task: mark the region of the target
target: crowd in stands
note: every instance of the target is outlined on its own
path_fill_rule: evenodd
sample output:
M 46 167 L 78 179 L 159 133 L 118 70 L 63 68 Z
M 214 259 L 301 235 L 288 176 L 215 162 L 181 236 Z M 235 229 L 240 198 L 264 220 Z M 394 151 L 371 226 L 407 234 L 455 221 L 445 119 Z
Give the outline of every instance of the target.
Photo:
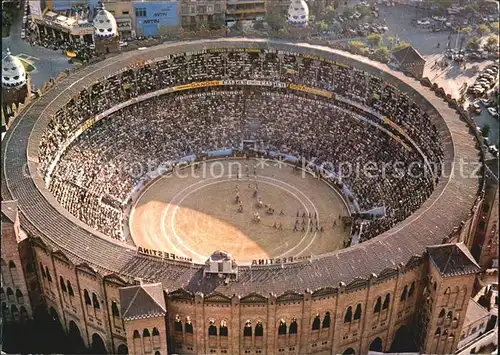
M 385 217 L 355 223 L 355 231 L 361 230 L 361 241 L 369 239 L 389 229 L 419 208 L 432 192 L 436 176 L 424 172 L 422 156 L 414 149 L 403 145 L 367 121 L 363 112 L 343 102 L 281 88 L 237 86 L 227 86 L 178 92 L 154 98 L 123 108 L 93 125 L 68 147 L 52 171 L 49 166 L 68 137 L 88 119 L 119 103 L 149 92 L 177 85 L 208 80 L 251 79 L 301 84 L 333 92 L 354 102 L 368 106 L 386 116 L 405 130 L 431 162 L 440 162 L 443 154 L 436 129 L 427 115 L 408 96 L 376 77 L 342 64 L 297 57 L 291 54 L 233 52 L 177 55 L 149 66 L 130 69 L 101 81 L 72 99 L 53 116 L 40 144 L 40 166 L 43 173 L 51 176 L 49 188 L 57 199 L 69 212 L 96 229 L 114 238 L 122 238 L 122 221 L 129 194 L 144 174 L 163 163 L 186 156 L 224 148 L 239 148 L 243 138 L 261 141 L 261 148 L 278 151 L 313 160 L 317 165 L 325 161 L 340 178 L 335 184 L 344 183 L 356 198 L 362 212 L 384 205 L 386 213 Z M 372 176 L 356 169 L 370 163 L 376 164 Z M 405 174 L 413 162 L 418 162 L 411 175 Z

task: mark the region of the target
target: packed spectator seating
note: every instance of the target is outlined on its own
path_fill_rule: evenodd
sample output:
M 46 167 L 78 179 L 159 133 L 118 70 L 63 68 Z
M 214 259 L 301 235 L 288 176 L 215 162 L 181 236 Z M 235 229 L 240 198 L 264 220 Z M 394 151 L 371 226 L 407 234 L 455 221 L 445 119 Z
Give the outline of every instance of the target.
M 49 188 L 60 203 L 72 214 L 92 227 L 114 238 L 123 238 L 122 223 L 129 193 L 146 173 L 168 161 L 174 161 L 185 156 L 223 148 L 239 148 L 243 139 L 254 139 L 262 142 L 261 149 L 278 151 L 312 160 L 317 164 L 327 162 L 355 196 L 362 212 L 384 205 L 387 216 L 362 221 L 361 241 L 369 239 L 389 229 L 419 208 L 432 192 L 436 176 L 425 173 L 422 156 L 415 150 L 401 144 L 373 125 L 360 118 L 364 113 L 335 100 L 280 88 L 237 86 L 224 86 L 176 92 L 156 97 L 125 107 L 96 123 L 77 138 L 64 152 L 52 171 L 49 167 L 66 141 L 86 120 L 118 104 L 146 93 L 182 84 L 211 80 L 231 80 L 250 79 L 299 84 L 330 91 L 380 113 L 404 129 L 432 163 L 440 163 L 442 150 L 436 129 L 428 116 L 403 93 L 376 77 L 345 65 L 282 53 L 231 52 L 227 53 L 192 53 L 188 55 L 177 55 L 146 65 L 140 65 L 104 79 L 74 97 L 52 117 L 40 144 L 39 159 L 42 172 L 51 177 Z M 372 177 L 352 169 L 369 163 L 375 163 L 376 169 Z M 404 174 L 414 161 L 419 163 L 411 175 Z M 361 222 L 356 222 L 353 230 L 359 231 Z M 394 168 L 394 162 L 400 162 L 400 170 Z

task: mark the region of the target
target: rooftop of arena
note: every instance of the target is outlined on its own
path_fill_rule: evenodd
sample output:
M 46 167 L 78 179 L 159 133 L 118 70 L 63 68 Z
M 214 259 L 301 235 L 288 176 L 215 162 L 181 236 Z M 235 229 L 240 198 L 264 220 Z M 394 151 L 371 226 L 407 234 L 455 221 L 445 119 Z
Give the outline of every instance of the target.
M 172 291 L 181 288 L 193 293 L 200 292 L 209 294 L 217 291 L 227 296 L 249 294 L 257 290 L 264 295 L 272 293 L 278 295 L 290 290 L 315 290 L 368 279 L 372 274 L 379 275 L 386 274 L 400 266 L 414 264 L 425 252 L 427 246 L 440 244 L 469 218 L 478 196 L 480 178 L 478 174 L 479 158 L 476 142 L 467 125 L 447 103 L 417 81 L 390 69 L 385 65 L 329 48 L 302 43 L 240 38 L 209 40 L 165 44 L 138 51 L 123 53 L 85 67 L 65 78 L 28 107 L 15 121 L 2 142 L 2 200 L 18 200 L 22 228 L 53 250 L 60 250 L 75 264 L 85 263 L 104 275 L 115 274 L 130 280 L 139 278 L 151 282 L 162 282 L 165 289 Z M 40 153 L 40 143 L 45 135 L 49 122 L 60 109 L 79 94 L 104 78 L 133 67 L 142 66 L 171 54 L 224 49 L 239 48 L 286 51 L 305 56 L 313 56 L 350 66 L 371 74 L 406 94 L 415 105 L 426 113 L 438 131 L 441 144 L 440 153 L 423 141 L 417 142 L 427 152 L 443 159 L 441 175 L 432 193 L 413 214 L 392 228 L 377 236 L 352 247 L 314 257 L 302 262 L 267 266 L 240 266 L 237 280 L 228 284 L 219 278 L 203 278 L 203 266 L 183 261 L 165 260 L 138 254 L 135 247 L 113 239 L 85 224 L 62 207 L 46 186 L 45 173 L 50 165 Z M 146 94 L 152 83 L 142 92 L 137 92 L 136 96 Z M 119 98 L 124 101 L 132 97 Z

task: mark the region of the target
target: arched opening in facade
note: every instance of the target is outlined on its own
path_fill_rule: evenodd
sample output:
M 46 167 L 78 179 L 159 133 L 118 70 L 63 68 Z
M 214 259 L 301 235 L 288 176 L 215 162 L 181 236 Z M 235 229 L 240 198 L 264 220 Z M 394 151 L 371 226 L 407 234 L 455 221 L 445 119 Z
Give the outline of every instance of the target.
M 84 290 L 84 297 L 85 305 L 90 306 L 92 303 L 90 298 L 89 293 L 85 288 Z
M 185 325 L 185 332 L 188 334 L 193 334 L 193 326 L 190 320 L 188 320 L 190 319 L 186 320 Z
M 408 297 L 412 297 L 414 293 L 415 289 L 415 281 L 412 281 L 411 285 L 410 286 L 409 292 L 408 293 Z
M 258 321 L 255 327 L 255 336 L 258 337 L 262 337 L 264 332 L 263 331 L 263 327 L 262 322 Z
M 20 309 L 20 315 L 21 321 L 26 321 L 30 318 L 29 317 L 27 310 L 24 306 L 21 306 Z
M 278 335 L 286 335 L 287 328 L 286 321 L 282 319 L 280 322 L 278 329 Z
M 19 311 L 16 305 L 11 305 L 11 314 L 12 318 L 14 321 L 18 321 L 20 320 L 20 316 Z
M 243 335 L 246 337 L 251 337 L 252 335 L 252 327 L 251 322 L 249 319 L 245 324 L 243 332 Z
M 374 313 L 379 313 L 381 310 L 381 297 L 378 297 L 376 303 L 374 307 Z
M 383 351 L 383 347 L 381 338 L 380 337 L 376 337 L 371 343 L 369 347 L 369 349 L 370 351 L 381 352 Z
M 16 291 L 16 299 L 18 303 L 24 303 L 24 300 L 22 292 L 18 289 Z
M 406 286 L 405 286 L 402 292 L 400 299 L 400 301 L 405 301 L 407 298 L 408 291 L 408 287 Z
M 228 331 L 227 322 L 224 320 L 222 320 L 219 329 L 220 327 L 219 332 L 220 336 L 228 337 Z
M 360 320 L 362 312 L 361 308 L 361 304 L 358 304 L 356 307 L 356 309 L 354 315 L 354 320 Z
M 344 319 L 344 323 L 348 323 L 352 321 L 352 308 L 353 307 L 349 306 L 346 311 Z
M 14 295 L 13 291 L 9 286 L 7 289 L 6 295 L 7 293 L 7 300 L 9 301 L 13 301 L 14 299 Z
M 292 318 L 292 320 L 290 324 L 289 330 L 289 334 L 294 335 L 292 334 L 297 334 L 298 326 L 297 322 L 295 318 Z
M 317 314 L 314 318 L 312 324 L 312 329 L 313 331 L 321 329 L 320 328 L 321 323 L 319 314 Z
M 107 353 L 106 348 L 104 344 L 104 342 L 100 335 L 99 335 L 96 333 L 95 332 L 92 336 L 92 340 L 91 347 L 92 353 L 97 354 L 105 354 Z
M 74 321 L 70 321 L 69 324 L 68 340 L 74 353 L 85 353 L 86 348 L 84 344 L 84 342 L 79 329 L 77 325 Z
M 151 338 L 149 330 L 145 328 L 143 331 L 142 335 L 143 339 L 143 344 L 144 350 L 143 348 L 144 353 L 150 353 L 152 348 L 151 347 Z
M 387 310 L 389 308 L 390 302 L 390 294 L 387 294 L 385 297 L 384 302 L 382 308 L 383 310 Z
M 121 346 L 118 346 L 117 350 L 117 354 L 121 355 L 125 355 L 128 354 L 128 349 L 127 345 L 123 344 L 119 345 Z
M 152 332 L 153 348 L 156 349 L 160 348 L 161 346 L 160 339 L 160 335 L 159 330 L 155 327 L 154 327 Z
M 354 355 L 355 353 L 354 349 L 352 348 L 347 348 L 347 350 L 346 348 L 342 354 L 343 355 Z
M 59 281 L 61 289 L 63 293 L 67 293 L 67 288 L 63 278 L 61 277 L 63 276 L 60 276 Z
M 174 332 L 177 332 L 182 333 L 183 329 L 183 328 L 180 316 L 178 315 L 177 315 L 174 321 Z
M 69 280 L 67 282 L 67 288 L 69 296 L 74 297 L 74 293 L 73 289 Z
M 399 353 L 410 352 L 419 352 L 413 341 L 413 338 L 410 332 L 410 329 L 406 325 L 402 325 L 396 332 L 393 339 L 389 352 Z
M 93 292 L 92 297 L 93 305 L 95 309 L 100 309 L 100 303 L 96 294 L 94 293 Z
M 322 327 L 323 328 L 330 328 L 331 323 L 330 312 L 326 312 L 323 320 Z
M 217 336 L 217 327 L 215 326 L 215 322 L 214 320 L 210 320 L 210 324 L 208 328 L 208 335 L 211 336 Z

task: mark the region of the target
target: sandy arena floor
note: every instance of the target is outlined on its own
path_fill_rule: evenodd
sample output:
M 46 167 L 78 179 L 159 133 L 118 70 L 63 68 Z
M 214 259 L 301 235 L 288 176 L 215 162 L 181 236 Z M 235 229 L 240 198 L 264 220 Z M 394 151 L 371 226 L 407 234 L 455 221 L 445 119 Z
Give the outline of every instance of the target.
M 214 250 L 228 251 L 238 263 L 248 263 L 256 259 L 281 258 L 287 256 L 304 256 L 317 255 L 342 248 L 349 232 L 340 225 L 339 216 L 348 216 L 348 211 L 338 193 L 326 184 L 310 175 L 274 161 L 268 161 L 265 167 L 257 160 L 236 159 L 205 162 L 197 171 L 190 167 L 174 174 L 160 178 L 150 185 L 142 193 L 131 212 L 129 223 L 131 236 L 137 246 L 170 252 L 192 258 L 194 262 L 204 263 Z M 266 207 L 258 207 L 259 197 L 264 205 L 269 205 L 276 211 L 268 215 Z M 237 193 L 242 202 L 243 212 L 238 212 Z M 255 213 L 259 213 L 261 220 L 257 223 L 253 218 Z M 298 219 L 298 231 L 292 231 Z M 316 230 L 316 225 L 323 228 L 322 232 Z M 257 197 L 253 196 L 257 185 Z M 282 229 L 273 227 L 281 225 Z

